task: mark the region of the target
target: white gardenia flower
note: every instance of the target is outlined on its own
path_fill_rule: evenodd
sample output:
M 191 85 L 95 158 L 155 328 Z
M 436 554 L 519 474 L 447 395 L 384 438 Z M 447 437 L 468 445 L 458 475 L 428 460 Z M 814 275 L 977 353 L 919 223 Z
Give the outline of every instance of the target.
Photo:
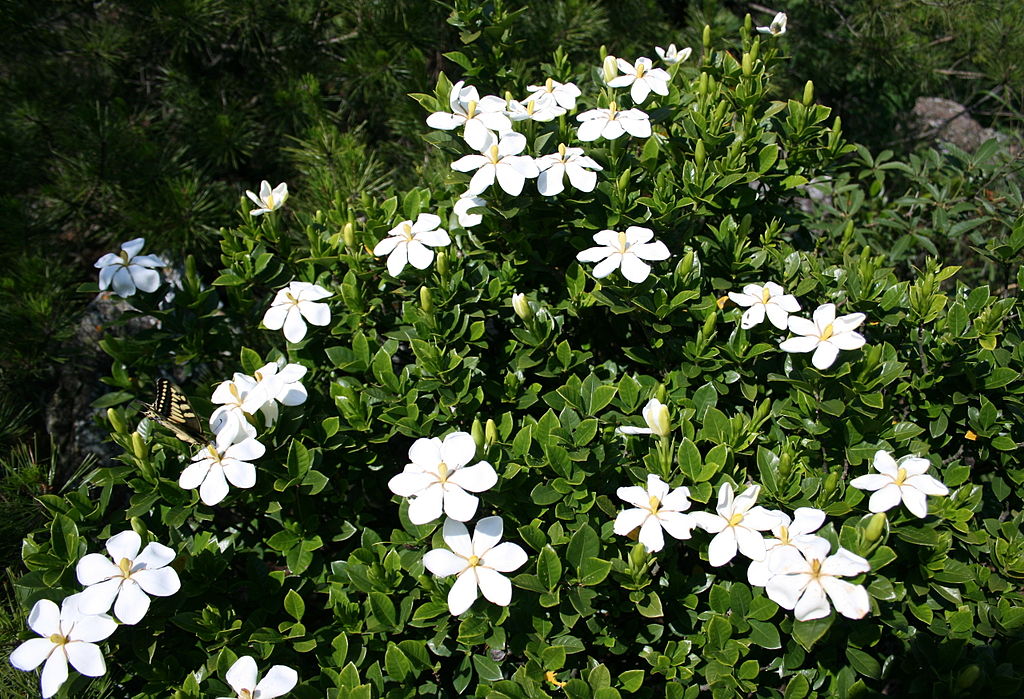
M 145 243 L 145 238 L 137 238 L 121 244 L 121 253 L 107 253 L 94 263 L 94 267 L 99 269 L 99 290 L 105 290 L 112 285 L 114 293 L 123 298 L 134 295 L 137 289 L 148 293 L 156 290 L 160 283 L 160 274 L 153 269 L 167 265 L 166 260 L 154 255 L 138 255 Z
M 619 512 L 614 523 L 614 532 L 618 535 L 625 535 L 639 528 L 638 538 L 649 553 L 660 551 L 664 545 L 663 529 L 676 539 L 689 539 L 696 522 L 689 514 L 684 514 L 690 505 L 688 488 L 684 487 L 672 489 L 655 474 L 648 474 L 646 489 L 638 486 L 617 488 L 617 496 L 635 507 Z
M 285 288 L 278 291 L 274 300 L 264 316 L 263 321 L 264 326 L 271 330 L 283 329 L 285 337 L 289 342 L 296 343 L 302 340 L 306 333 L 306 322 L 319 326 L 327 326 L 330 321 L 330 306 L 319 301 L 332 295 L 329 291 L 318 285 L 306 282 L 293 281 Z
M 73 595 L 64 599 L 60 608 L 52 601 L 43 599 L 35 603 L 27 619 L 28 626 L 42 637 L 28 640 L 19 645 L 11 654 L 10 661 L 15 668 L 24 671 L 32 671 L 45 662 L 40 678 L 42 699 L 47 699 L 55 694 L 68 677 L 68 662 L 82 675 L 93 677 L 104 675 L 106 668 L 102 653 L 96 642 L 106 639 L 117 629 L 117 623 L 107 614 L 89 615 L 82 613 L 78 606 L 80 595 Z
M 301 382 L 307 371 L 305 366 L 294 363 L 288 363 L 283 366 L 277 362 L 272 362 L 265 365 L 255 372 L 253 377 L 235 373 L 235 380 L 249 380 L 253 382 L 248 394 L 262 394 L 263 404 L 258 408 L 264 417 L 266 427 L 276 422 L 279 412 L 278 405 L 295 406 L 305 403 L 309 394 Z
M 772 575 L 769 564 L 772 552 L 781 547 L 794 547 L 799 550 L 823 538 L 813 534 L 823 525 L 826 516 L 824 512 L 815 508 L 801 507 L 796 510 L 792 519 L 783 512 L 776 513 L 780 519 L 771 530 L 776 538 L 765 539 L 767 554 L 764 560 L 750 562 L 747 574 L 750 584 L 764 587 Z
M 830 543 L 821 538 L 802 547 L 781 547 L 773 550 L 769 558 L 769 565 L 773 575 L 765 587 L 768 597 L 784 608 L 794 610 L 797 621 L 805 621 L 825 617 L 830 613 L 829 599 L 840 614 L 852 619 L 862 618 L 870 609 L 870 601 L 866 588 L 839 579 L 854 576 L 871 571 L 867 560 L 843 548 L 829 557 Z
M 258 216 L 278 209 L 282 207 L 288 197 L 287 183 L 282 182 L 272 189 L 271 188 L 268 181 L 262 180 L 260 187 L 260 191 L 258 196 L 253 192 L 247 189 L 246 194 L 249 198 L 258 208 L 249 211 L 251 216 Z
M 468 192 L 464 192 L 455 203 L 453 207 L 453 211 L 457 217 L 459 224 L 464 228 L 469 228 L 477 225 L 482 222 L 483 216 L 478 213 L 471 213 L 470 210 L 474 208 L 486 206 L 487 200 Z
M 559 105 L 552 94 L 543 91 L 539 91 L 522 100 L 509 100 L 506 113 L 513 122 L 529 120 L 540 122 L 547 122 L 565 114 L 567 110 Z
M 660 402 L 657 398 L 651 398 L 642 410 L 642 414 L 648 427 L 621 426 L 616 428 L 616 432 L 623 434 L 652 434 L 662 437 L 668 436 L 670 432 L 670 424 L 668 407 Z
M 423 561 L 424 567 L 437 577 L 458 576 L 447 595 L 450 613 L 456 616 L 467 610 L 477 598 L 479 590 L 487 600 L 500 606 L 509 606 L 512 589 L 510 580 L 501 573 L 510 573 L 522 566 L 527 560 L 527 555 L 519 545 L 509 542 L 499 543 L 503 533 L 503 519 L 499 516 L 490 516 L 479 520 L 471 539 L 465 524 L 448 517 L 443 526 L 443 538 L 449 549 L 433 549 L 424 555 Z
M 434 129 L 451 130 L 464 125 L 463 138 L 470 147 L 476 150 L 483 150 L 494 132 L 502 132 L 512 129 L 512 123 L 505 114 L 506 101 L 496 96 L 485 96 L 482 100 L 474 86 L 464 86 L 464 81 L 460 81 L 452 86 L 449 96 L 451 113 L 441 112 L 432 113 L 425 122 Z
M 577 121 L 581 122 L 577 134 L 579 140 L 586 142 L 594 141 L 602 137 L 609 140 L 613 140 L 626 133 L 638 138 L 645 138 L 650 137 L 652 132 L 649 117 L 644 111 L 634 108 L 621 111 L 613 101 L 607 109 L 592 109 L 577 115 Z
M 192 457 L 192 463 L 184 469 L 179 478 L 179 486 L 184 489 L 191 489 L 199 487 L 200 498 L 204 504 L 211 506 L 220 503 L 229 492 L 228 482 L 239 488 L 250 488 L 255 485 L 256 479 L 255 467 L 249 460 L 262 457 L 266 450 L 264 445 L 250 437 L 223 450 L 211 444 Z
M 741 325 L 742 329 L 748 329 L 757 325 L 763 321 L 766 315 L 772 324 L 780 330 L 786 330 L 788 326 L 789 314 L 800 310 L 800 304 L 792 294 L 785 294 L 781 286 L 773 282 L 769 282 L 764 285 L 750 284 L 743 287 L 742 293 L 732 292 L 728 293 L 729 298 L 738 305 L 748 309 L 742 314 Z
M 659 95 L 665 96 L 669 94 L 668 85 L 671 78 L 668 72 L 660 68 L 652 68 L 652 59 L 645 57 L 640 57 L 632 64 L 621 58 L 617 59 L 616 63 L 619 70 L 622 74 L 607 83 L 611 88 L 631 86 L 630 96 L 635 104 L 642 104 L 652 91 Z
M 788 339 L 779 344 L 781 350 L 793 353 L 804 353 L 813 351 L 812 364 L 820 370 L 826 369 L 833 364 L 840 350 L 856 350 L 865 344 L 865 338 L 853 330 L 863 323 L 866 317 L 863 313 L 848 314 L 837 318 L 835 314 L 835 305 L 830 303 L 819 306 L 813 313 L 813 321 L 794 316 L 789 318 L 789 330 L 800 336 Z
M 678 51 L 674 43 L 671 43 L 667 49 L 663 49 L 660 47 L 655 47 L 655 50 L 660 59 L 669 65 L 671 65 L 685 61 L 690 57 L 692 50 L 689 46 Z
M 110 558 L 98 553 L 87 554 L 77 563 L 76 572 L 79 583 L 87 587 L 79 595 L 79 609 L 86 614 L 102 614 L 114 607 L 114 613 L 120 622 L 130 625 L 136 624 L 144 617 L 150 606 L 149 595 L 163 597 L 172 595 L 180 589 L 180 581 L 174 569 L 168 566 L 176 556 L 174 550 L 156 542 L 150 542 L 140 553 L 141 536 L 132 530 L 126 530 L 108 539 L 105 546 Z
M 449 245 L 451 240 L 447 232 L 440 227 L 441 219 L 436 214 L 420 213 L 415 222 L 411 220 L 403 221 L 389 231 L 388 237 L 378 242 L 373 251 L 374 256 L 388 255 L 387 268 L 391 275 L 397 277 L 408 263 L 420 270 L 426 269 L 433 261 L 435 252 L 429 248 Z
M 752 560 L 764 560 L 767 551 L 762 532 L 772 529 L 780 520 L 779 513 L 754 505 L 761 487 L 753 484 L 735 498 L 731 484 L 727 482 L 720 487 L 716 513 L 696 512 L 691 515 L 702 529 L 715 535 L 709 545 L 709 564 L 718 568 L 734 558 L 738 550 Z
M 254 378 L 237 372 L 232 380 L 221 382 L 211 396 L 211 402 L 219 405 L 210 416 L 209 423 L 218 448 L 222 450 L 233 444 L 248 438 L 254 438 L 258 435 L 255 426 L 247 420 L 247 415 L 252 415 L 265 406 L 268 398 L 262 387 L 258 387 Z
M 466 192 L 473 195 L 480 194 L 497 180 L 502 189 L 509 194 L 515 196 L 521 194 L 526 178 L 534 178 L 538 176 L 538 169 L 532 157 L 519 155 L 526 146 L 526 137 L 518 133 L 510 131 L 503 134 L 496 143 L 492 139 L 486 142 L 482 153 L 467 155 L 452 163 L 452 169 L 462 172 L 475 171 Z
M 548 77 L 543 86 L 532 85 L 527 88 L 528 92 L 532 94 L 542 93 L 551 95 L 559 106 L 566 110 L 571 110 L 575 108 L 576 104 L 576 100 L 581 94 L 580 90 L 574 83 L 560 83 Z
M 564 190 L 564 179 L 566 175 L 573 187 L 584 192 L 592 192 L 596 186 L 597 176 L 595 171 L 602 171 L 602 167 L 590 157 L 586 156 L 582 148 L 568 147 L 564 144 L 559 144 L 558 152 L 542 156 L 535 160 L 539 173 L 537 184 L 539 193 L 544 196 L 555 196 Z
M 497 484 L 497 474 L 488 462 L 481 461 L 472 466 L 465 466 L 475 457 L 476 443 L 468 432 L 456 432 L 446 436 L 443 441 L 437 438 L 418 438 L 409 450 L 410 463 L 405 466 L 403 472 L 390 479 L 388 486 L 393 493 L 410 499 L 409 518 L 413 524 L 422 525 L 441 517 L 442 513 L 455 520 L 468 521 L 475 515 L 479 500 L 474 494 L 485 491 Z
M 603 230 L 593 235 L 593 239 L 599 246 L 586 249 L 577 254 L 577 260 L 583 262 L 598 262 L 593 271 L 594 277 L 600 279 L 609 275 L 612 271 L 619 269 L 624 277 L 631 282 L 638 283 L 642 282 L 650 275 L 651 267 L 644 260 L 661 261 L 671 256 L 666 246 L 660 241 L 650 242 L 654 235 L 650 229 L 631 225 L 625 232 Z
M 897 462 L 886 450 L 880 450 L 875 453 L 872 466 L 879 474 L 867 474 L 854 479 L 850 482 L 851 486 L 863 490 L 874 491 L 869 500 L 869 510 L 876 513 L 888 511 L 903 502 L 911 513 L 920 518 L 927 517 L 927 496 L 948 496 L 948 488 L 940 481 L 925 473 L 931 463 L 926 459 L 911 455 L 903 456 Z
M 298 680 L 298 673 L 293 669 L 283 665 L 274 665 L 257 684 L 258 670 L 255 660 L 250 656 L 241 656 L 225 674 L 225 680 L 236 693 L 236 697 L 222 697 L 218 699 L 272 699 L 282 696 L 294 688 Z
M 760 26 L 756 27 L 756 30 L 761 33 L 771 34 L 774 36 L 778 36 L 784 34 L 787 28 L 787 15 L 783 12 L 778 12 L 773 19 L 769 26 Z

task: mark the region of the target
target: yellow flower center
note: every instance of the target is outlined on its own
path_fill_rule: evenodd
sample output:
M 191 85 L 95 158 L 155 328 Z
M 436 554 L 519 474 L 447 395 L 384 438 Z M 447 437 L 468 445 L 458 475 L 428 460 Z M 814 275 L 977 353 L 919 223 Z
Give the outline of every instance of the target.
M 639 79 L 643 77 L 646 71 L 644 64 L 638 63 L 636 66 L 636 78 Z
M 499 156 L 498 149 L 497 145 L 491 145 L 489 149 L 488 154 L 490 160 L 492 164 L 497 164 L 499 161 Z
M 467 559 L 468 565 L 470 567 L 474 567 L 478 566 L 480 562 L 480 557 L 473 555 Z
M 732 515 L 728 521 L 728 526 L 732 527 L 738 525 L 743 521 L 744 517 L 743 513 L 737 513 Z
M 271 194 L 268 194 L 264 201 L 265 208 L 272 209 L 274 208 L 274 200 L 272 192 Z
M 247 689 L 241 689 L 239 695 L 239 699 L 252 699 L 252 694 L 251 690 Z
M 821 561 L 817 559 L 813 559 L 810 563 L 810 574 L 812 578 L 817 579 L 821 576 Z
M 895 484 L 899 486 L 903 485 L 908 476 L 905 468 L 899 467 L 897 471 L 897 475 L 895 480 Z
M 565 161 L 567 146 L 563 143 L 558 145 L 558 150 L 560 158 Z
M 402 222 L 402 229 L 401 234 L 405 239 L 407 241 L 413 241 L 414 237 L 411 226 L 408 222 Z
M 132 562 L 126 558 L 122 558 L 119 563 L 117 567 L 121 570 L 122 577 L 126 578 L 130 577 L 132 565 Z
M 618 253 L 625 253 L 628 247 L 627 237 L 625 232 L 617 232 L 619 247 Z
M 821 341 L 827 341 L 832 337 L 834 333 L 833 329 L 833 325 L 830 323 L 824 330 L 821 335 Z
M 218 463 L 222 462 L 221 461 L 221 456 L 215 447 L 213 444 L 206 446 L 212 460 Z
M 554 82 L 552 78 L 548 78 L 545 83 L 545 91 L 549 93 L 553 93 L 554 88 L 552 83 Z
M 761 302 L 766 305 L 770 298 L 770 293 L 768 288 L 764 287 L 762 291 L 762 295 Z
M 611 102 L 609 106 L 608 117 L 609 121 L 617 119 L 617 112 L 618 108 L 615 102 Z
M 652 514 L 656 514 L 659 510 L 661 503 L 660 499 L 654 496 L 650 496 L 649 501 L 649 508 Z
M 286 291 L 285 294 L 290 304 L 295 305 L 299 305 L 299 300 L 288 291 Z
M 527 111 L 526 109 L 528 115 L 533 115 L 535 109 L 536 103 L 536 99 L 530 99 L 527 103 Z
M 449 468 L 446 463 L 442 461 L 438 465 L 437 474 L 438 472 L 439 480 L 442 484 L 446 482 L 449 474 Z
M 120 264 L 126 267 L 130 265 L 130 259 L 131 259 L 126 251 L 122 249 L 119 254 L 121 260 Z
M 790 540 L 788 531 L 788 527 L 782 525 L 780 528 L 779 538 L 780 542 L 784 545 L 790 545 Z
M 62 646 L 69 642 L 68 638 L 60 634 L 55 633 L 49 636 L 49 641 L 57 646 Z
M 470 101 L 467 106 L 467 120 L 475 118 L 475 112 L 477 105 L 477 101 Z

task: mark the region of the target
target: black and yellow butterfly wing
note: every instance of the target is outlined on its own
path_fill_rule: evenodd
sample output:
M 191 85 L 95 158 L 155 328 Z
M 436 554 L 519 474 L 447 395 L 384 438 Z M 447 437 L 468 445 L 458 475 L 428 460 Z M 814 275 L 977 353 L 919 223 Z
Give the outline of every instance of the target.
M 173 432 L 180 440 L 197 445 L 206 445 L 209 441 L 203 426 L 184 393 L 167 379 L 159 378 L 157 382 L 157 392 L 155 402 L 146 406 L 146 417 L 155 420 Z

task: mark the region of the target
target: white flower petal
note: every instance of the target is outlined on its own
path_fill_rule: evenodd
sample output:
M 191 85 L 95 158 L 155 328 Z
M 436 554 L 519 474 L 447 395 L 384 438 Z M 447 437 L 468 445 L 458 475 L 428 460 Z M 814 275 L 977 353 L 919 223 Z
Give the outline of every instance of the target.
M 114 605 L 114 613 L 118 620 L 125 624 L 132 625 L 136 624 L 144 617 L 150 606 L 150 599 L 137 584 L 127 579 L 122 586 Z
M 467 522 L 475 516 L 479 501 L 477 497 L 468 493 L 459 486 L 449 483 L 443 487 L 443 506 L 444 512 L 448 517 L 461 522 Z
M 251 692 L 256 686 L 258 669 L 255 660 L 250 656 L 243 656 L 238 658 L 225 675 L 225 679 L 232 688 L 237 694 L 241 694 L 243 690 L 247 690 Z
M 526 563 L 528 559 L 526 552 L 518 545 L 512 542 L 503 542 L 492 548 L 487 552 L 483 560 L 487 567 L 492 568 L 500 572 L 511 572 L 516 570 Z
M 714 567 L 719 567 L 726 564 L 734 558 L 736 554 L 738 546 L 734 527 L 726 527 L 715 536 L 710 543 L 708 548 L 709 564 Z
M 297 672 L 292 668 L 281 665 L 276 665 L 271 667 L 269 671 L 256 687 L 253 699 L 273 699 L 281 696 L 292 690 L 297 683 L 298 679 Z
M 475 570 L 480 591 L 487 600 L 499 606 L 508 606 L 511 600 L 512 586 L 508 578 L 496 571 L 486 567 L 479 566 Z
M 43 699 L 47 699 L 56 693 L 68 677 L 67 660 L 65 653 L 59 650 L 51 653 L 44 666 L 41 675 L 41 690 Z
M 469 608 L 477 598 L 477 579 L 472 570 L 468 570 L 457 578 L 449 591 L 447 599 L 450 613 L 455 616 L 458 616 Z
M 869 510 L 876 513 L 887 511 L 900 504 L 902 500 L 901 488 L 893 483 L 889 484 L 872 494 L 869 500 Z
M 825 617 L 830 613 L 831 609 L 821 584 L 812 581 L 805 589 L 794 609 L 794 616 L 799 621 L 806 621 Z
M 150 595 L 164 597 L 172 595 L 179 591 L 181 586 L 180 580 L 174 569 L 169 567 L 164 567 L 159 569 L 145 570 L 134 573 L 132 577 L 143 591 Z
M 422 560 L 425 568 L 434 575 L 438 577 L 446 577 L 460 573 L 467 565 L 466 559 L 460 557 L 447 549 L 433 549 L 425 554 Z
M 445 492 L 440 484 L 435 484 L 417 493 L 415 497 L 410 499 L 408 514 L 410 520 L 413 524 L 420 525 L 426 524 L 437 519 L 442 515 L 444 508 Z

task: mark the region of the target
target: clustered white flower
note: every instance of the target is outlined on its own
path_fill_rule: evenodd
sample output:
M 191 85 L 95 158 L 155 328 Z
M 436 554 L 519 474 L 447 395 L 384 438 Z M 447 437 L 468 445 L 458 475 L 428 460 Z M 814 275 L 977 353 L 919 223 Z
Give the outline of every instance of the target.
M 450 245 L 451 240 L 447 232 L 440 227 L 441 219 L 436 214 L 420 213 L 415 221 L 405 220 L 390 230 L 388 235 L 375 246 L 373 254 L 378 256 L 387 255 L 387 271 L 393 276 L 398 276 L 408 263 L 420 270 L 426 269 L 434 261 L 434 251 L 430 248 Z M 470 199 L 470 205 L 477 205 Z
M 654 49 L 659 58 L 668 65 L 672 65 L 686 61 L 690 57 L 692 50 L 689 46 L 682 49 L 677 49 L 674 43 L 671 43 L 666 50 L 659 46 Z
M 225 674 L 225 679 L 229 685 L 236 693 L 236 697 L 222 697 L 218 699 L 272 699 L 282 696 L 293 689 L 298 680 L 297 672 L 292 668 L 282 665 L 273 665 L 263 679 L 258 681 L 258 668 L 254 659 L 250 656 L 242 656 L 235 661 Z
M 879 474 L 870 474 L 861 476 L 852 480 L 850 485 L 856 488 L 873 492 L 870 498 L 868 508 L 873 513 L 885 512 L 903 503 L 911 513 L 920 518 L 926 517 L 928 512 L 927 496 L 948 496 L 948 488 L 942 483 L 924 472 L 931 466 L 927 459 L 911 455 L 903 456 L 897 462 L 886 450 L 879 450 L 875 453 L 872 465 Z
M 593 240 L 599 246 L 586 249 L 577 254 L 577 260 L 584 262 L 597 262 L 592 275 L 600 280 L 618 269 L 627 280 L 636 283 L 644 282 L 652 270 L 645 260 L 658 261 L 668 259 L 670 253 L 667 247 L 660 241 L 651 242 L 654 233 L 649 229 L 637 226 L 630 226 L 623 232 L 603 230 L 593 235 Z
M 651 59 L 646 57 L 640 57 L 632 64 L 621 58 L 616 59 L 617 68 L 622 74 L 607 82 L 610 87 L 631 87 L 630 94 L 633 104 L 642 104 L 647 98 L 651 92 L 664 96 L 669 94 L 668 84 L 671 78 L 668 72 L 660 68 L 653 68 Z
M 299 342 L 305 337 L 307 330 L 306 322 L 316 326 L 327 326 L 330 321 L 330 309 L 327 304 L 319 303 L 322 299 L 330 297 L 333 293 L 316 284 L 294 280 L 286 287 L 278 291 L 263 319 L 264 326 L 271 330 L 283 330 L 286 339 L 293 343 Z

